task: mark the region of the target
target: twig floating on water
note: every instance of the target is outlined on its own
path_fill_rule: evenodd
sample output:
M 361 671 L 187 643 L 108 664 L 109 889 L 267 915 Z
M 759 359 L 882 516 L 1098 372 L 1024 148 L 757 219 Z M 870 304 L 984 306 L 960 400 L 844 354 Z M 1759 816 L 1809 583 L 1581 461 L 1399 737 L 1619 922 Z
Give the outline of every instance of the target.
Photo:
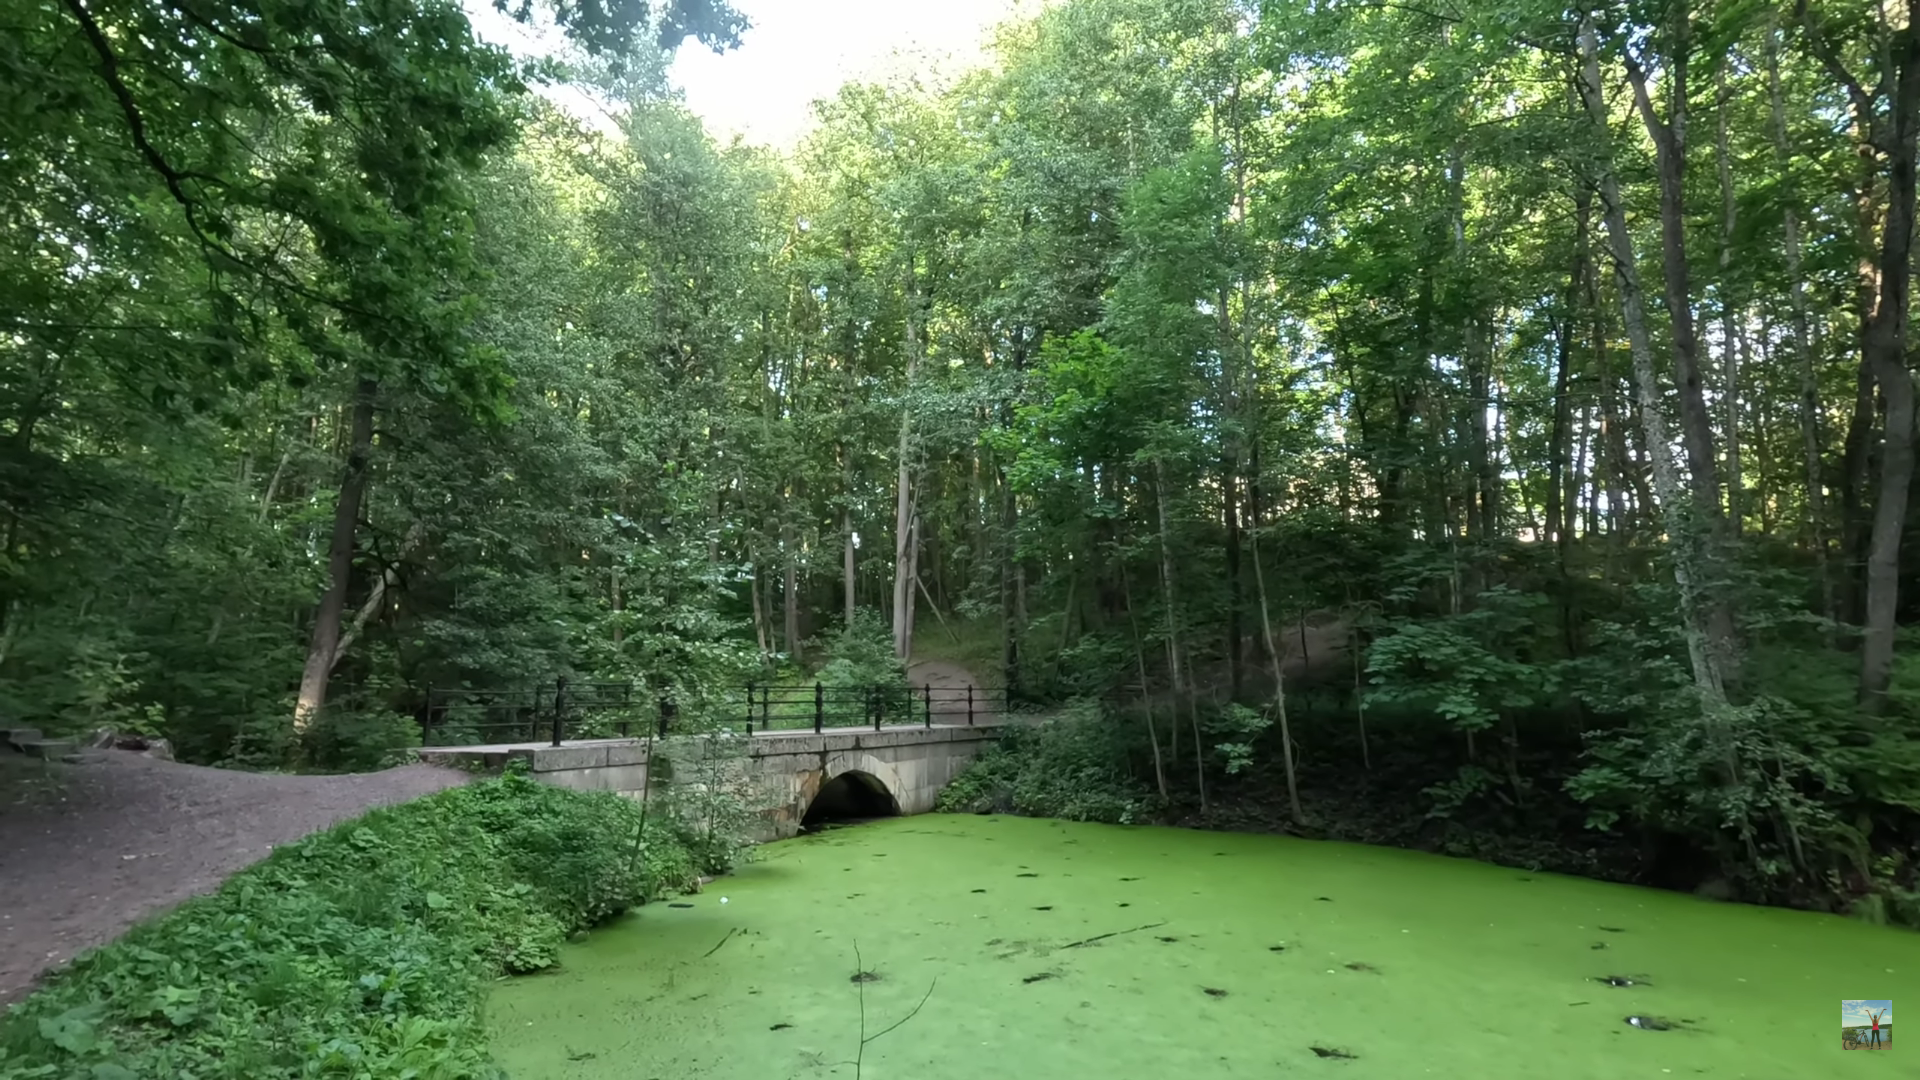
M 1166 920 L 1102 934 L 1069 944 L 1061 947 L 1065 949 L 1069 949 L 1084 946 L 1117 936 L 1160 927 L 1166 925 Z
M 725 936 L 702 956 L 703 959 L 710 957 L 720 949 L 731 937 L 735 933 L 737 928 L 729 930 Z

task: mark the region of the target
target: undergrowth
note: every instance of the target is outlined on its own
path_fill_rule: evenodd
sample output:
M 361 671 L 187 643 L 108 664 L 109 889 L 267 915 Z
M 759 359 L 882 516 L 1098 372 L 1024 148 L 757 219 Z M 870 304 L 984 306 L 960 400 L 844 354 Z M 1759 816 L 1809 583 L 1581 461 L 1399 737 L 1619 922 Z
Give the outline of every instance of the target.
M 698 874 L 727 868 L 696 863 L 696 849 L 723 857 L 733 848 L 700 842 L 681 816 L 655 809 L 637 852 L 642 807 L 612 794 L 566 791 L 511 773 L 375 812 L 279 850 L 211 895 L 137 928 L 120 941 L 82 956 L 0 1021 L 0 1080 L 256 1080 L 280 1077 L 339 1077 L 360 1080 L 460 1080 L 501 1076 L 490 1061 L 481 1016 L 485 987 L 495 977 L 554 966 L 563 940 L 638 904 L 693 887 Z
M 1130 776 L 1124 766 L 1125 749 L 1115 743 L 1116 726 L 1105 721 L 1098 705 L 1077 701 L 1056 717 L 1035 725 L 1007 725 L 971 765 L 942 791 L 935 810 L 959 813 L 1012 813 L 1077 821 L 1128 824 L 1146 819 L 1156 809 L 1150 791 Z

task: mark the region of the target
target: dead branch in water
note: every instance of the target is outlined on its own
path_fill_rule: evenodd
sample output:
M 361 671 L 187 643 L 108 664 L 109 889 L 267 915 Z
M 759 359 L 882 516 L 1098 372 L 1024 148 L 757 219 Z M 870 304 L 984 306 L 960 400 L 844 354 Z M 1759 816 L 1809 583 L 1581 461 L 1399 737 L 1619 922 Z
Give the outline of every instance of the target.
M 853 945 L 856 956 L 856 973 L 855 980 L 859 996 L 859 1025 L 860 1037 L 855 1062 L 855 1080 L 860 1080 L 866 1046 L 910 1021 L 921 1011 L 937 985 L 937 976 L 930 984 L 926 993 L 910 1012 L 886 1028 L 870 1036 L 866 1034 L 866 1014 L 864 1004 L 864 989 L 867 979 L 862 976 L 868 975 L 856 940 Z
M 1110 938 L 1122 935 L 1160 927 L 1166 925 L 1166 920 L 1098 935 L 1063 946 L 1062 949 L 1070 949 L 1095 943 Z

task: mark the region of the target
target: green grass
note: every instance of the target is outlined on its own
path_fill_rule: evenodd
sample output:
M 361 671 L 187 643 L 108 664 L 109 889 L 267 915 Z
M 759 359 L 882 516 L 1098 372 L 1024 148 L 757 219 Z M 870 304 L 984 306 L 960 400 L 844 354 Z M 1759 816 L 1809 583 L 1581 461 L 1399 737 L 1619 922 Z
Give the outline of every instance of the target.
M 280 1077 L 352 1077 L 358 1080 L 453 1080 L 496 1076 L 480 1014 L 489 984 L 499 975 L 551 968 L 566 938 L 652 898 L 690 887 L 699 870 L 686 842 L 654 817 L 644 858 L 631 858 L 641 808 L 613 795 L 567 791 L 512 774 L 374 812 L 287 847 L 230 880 L 218 892 L 137 928 L 120 941 L 85 955 L 0 1021 L 0 1080 L 258 1079 Z

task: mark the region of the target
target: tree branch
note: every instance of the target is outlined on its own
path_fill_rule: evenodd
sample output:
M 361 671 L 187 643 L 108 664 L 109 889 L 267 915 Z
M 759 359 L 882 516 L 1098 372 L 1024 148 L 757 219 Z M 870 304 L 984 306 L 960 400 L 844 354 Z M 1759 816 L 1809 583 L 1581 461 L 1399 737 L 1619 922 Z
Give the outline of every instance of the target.
M 134 145 L 153 170 L 161 176 L 170 194 L 185 210 L 190 226 L 203 243 L 217 247 L 200 227 L 196 219 L 197 203 L 186 194 L 184 180 L 218 181 L 200 174 L 180 171 L 171 166 L 149 139 L 144 118 L 129 88 L 120 75 L 118 60 L 98 23 L 80 0 L 64 0 L 65 5 L 78 21 L 99 59 L 103 79 L 116 99 L 126 119 Z
M 330 674 L 383 603 L 387 594 L 401 579 L 395 564 L 389 564 L 376 581 L 367 599 L 357 612 L 349 627 L 337 643 L 329 661 L 328 670 Z M 409 530 L 396 557 L 402 560 L 417 545 L 424 532 L 423 524 L 417 520 Z
M 1868 92 L 1863 85 L 1849 70 L 1808 9 L 1808 0 L 1796 0 L 1794 7 L 1794 18 L 1801 28 L 1803 41 L 1808 51 L 1844 89 L 1856 114 L 1869 124 L 1866 134 L 1869 144 L 1885 152 L 1887 148 L 1881 145 L 1880 126 L 1874 119 L 1873 105 L 1875 95 Z
M 1669 125 L 1662 121 L 1655 110 L 1649 93 L 1646 72 L 1630 53 L 1623 49 L 1622 54 L 1629 82 L 1632 88 L 1636 107 L 1651 138 L 1662 153 L 1670 153 L 1673 148 L 1673 133 Z

